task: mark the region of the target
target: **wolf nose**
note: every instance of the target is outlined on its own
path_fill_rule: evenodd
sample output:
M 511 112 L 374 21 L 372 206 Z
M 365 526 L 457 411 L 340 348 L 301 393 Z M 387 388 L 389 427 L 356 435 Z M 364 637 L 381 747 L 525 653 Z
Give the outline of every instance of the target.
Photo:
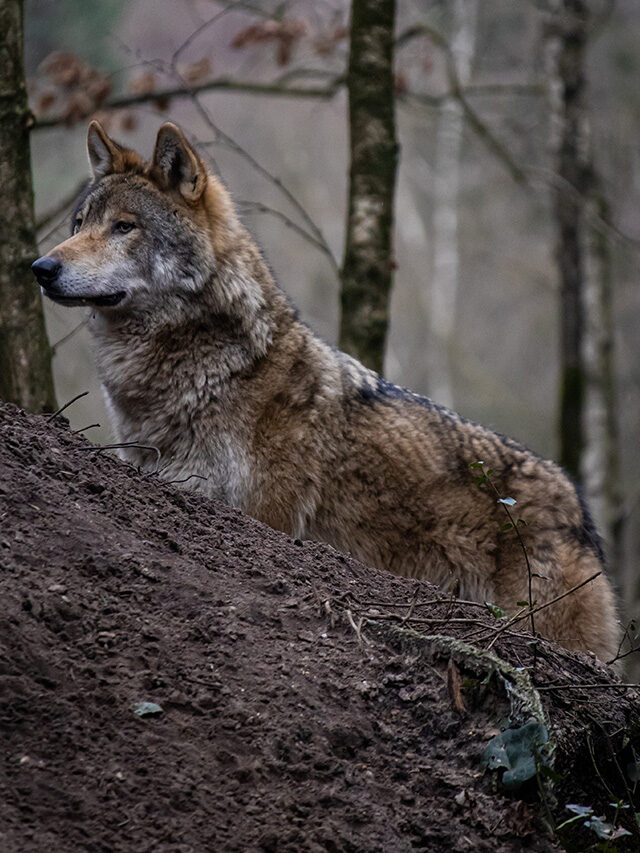
M 31 267 L 39 284 L 45 288 L 53 283 L 57 277 L 61 268 L 61 263 L 55 258 L 45 256 L 36 260 Z

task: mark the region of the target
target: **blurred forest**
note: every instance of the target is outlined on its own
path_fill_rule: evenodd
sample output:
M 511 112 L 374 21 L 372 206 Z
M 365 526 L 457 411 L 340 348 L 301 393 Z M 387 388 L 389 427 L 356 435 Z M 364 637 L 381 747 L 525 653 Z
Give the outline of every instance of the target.
M 565 452 L 560 440 L 560 281 L 557 252 L 557 182 L 566 180 L 554 164 L 554 94 L 558 95 L 557 33 L 549 21 L 572 3 L 540 0 L 398 0 L 395 51 L 396 121 L 400 152 L 395 203 L 394 278 L 384 369 L 386 377 L 458 410 L 463 415 L 520 440 L 542 455 L 560 460 Z M 221 3 L 210 0 L 25 0 L 25 59 L 31 107 L 37 118 L 31 140 L 40 249 L 44 253 L 67 235 L 72 199 L 88 172 L 85 144 L 87 117 L 95 114 L 118 140 L 149 155 L 160 123 L 168 118 L 181 124 L 225 181 L 279 280 L 313 328 L 331 343 L 338 341 L 340 289 L 338 272 L 345 234 L 348 163 L 347 101 L 344 80 L 349 53 L 347 0 L 305 0 Z M 640 251 L 640 4 L 635 0 L 591 0 L 583 48 L 587 89 L 578 142 L 587 147 L 589 189 L 597 182 L 591 221 L 592 257 L 607 265 L 602 277 L 610 284 L 613 338 L 613 433 L 619 456 L 613 487 L 616 517 L 608 526 L 623 533 L 619 549 L 609 543 L 617 583 L 625 602 L 624 621 L 640 612 L 640 585 L 636 572 L 640 556 L 640 394 L 640 299 L 637 280 Z M 46 321 L 54 352 L 55 385 L 60 404 L 85 390 L 91 392 L 68 411 L 74 429 L 100 422 L 87 434 L 95 441 L 109 441 L 110 433 L 80 309 L 65 309 L 47 302 Z M 585 412 L 592 425 L 602 419 L 592 400 Z M 590 459 L 587 445 L 583 474 L 588 493 Z M 599 299 L 586 287 L 585 300 Z M 598 505 L 597 483 L 590 496 Z

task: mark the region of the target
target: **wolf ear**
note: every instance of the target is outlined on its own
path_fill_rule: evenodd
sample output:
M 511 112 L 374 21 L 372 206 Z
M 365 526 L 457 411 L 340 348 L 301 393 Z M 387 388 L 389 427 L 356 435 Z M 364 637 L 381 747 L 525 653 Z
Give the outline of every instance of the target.
M 112 140 L 107 134 L 99 122 L 93 120 L 89 125 L 87 139 L 87 147 L 89 160 L 94 179 L 98 180 L 107 175 L 124 170 L 125 166 L 124 149 Z
M 161 126 L 158 132 L 152 163 L 152 175 L 163 190 L 178 190 L 185 199 L 190 202 L 197 202 L 202 195 L 206 186 L 208 174 L 207 169 L 197 153 L 189 143 L 180 129 L 174 123 L 168 122 Z

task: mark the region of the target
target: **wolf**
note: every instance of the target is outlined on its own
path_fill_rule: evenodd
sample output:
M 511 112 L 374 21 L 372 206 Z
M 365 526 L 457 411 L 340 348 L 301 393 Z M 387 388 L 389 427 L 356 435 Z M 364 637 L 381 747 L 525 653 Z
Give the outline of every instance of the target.
M 570 649 L 589 650 L 605 661 L 615 656 L 617 628 L 614 594 L 604 571 L 600 542 L 582 498 L 562 470 L 517 443 L 384 379 L 320 339 L 301 320 L 237 216 L 229 193 L 175 124 L 161 125 L 150 162 L 111 139 L 95 120 L 88 126 L 88 154 L 93 178 L 74 213 L 72 235 L 32 265 L 45 296 L 62 305 L 87 305 L 95 358 L 117 442 L 139 445 L 121 449 L 122 457 L 145 470 L 154 470 L 160 453 L 160 476 L 230 504 L 290 536 L 323 541 L 369 565 L 412 578 L 423 578 L 476 602 L 495 602 L 511 613 L 528 600 L 530 568 L 533 600 L 547 603 L 600 572 L 595 579 L 535 615 L 538 632 Z M 518 501 L 511 511 L 517 530 L 507 521 L 502 501 Z

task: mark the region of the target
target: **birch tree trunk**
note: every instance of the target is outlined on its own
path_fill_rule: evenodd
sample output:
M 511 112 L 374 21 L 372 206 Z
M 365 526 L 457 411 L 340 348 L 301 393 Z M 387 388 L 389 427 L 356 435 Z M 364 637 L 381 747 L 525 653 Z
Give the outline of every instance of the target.
M 23 65 L 23 0 L 0 0 L 0 32 L 2 39 L 0 54 L 0 398 L 33 411 L 52 410 L 55 400 L 51 368 L 51 353 L 46 334 L 40 293 L 29 266 L 37 256 L 33 203 L 28 125 L 30 117 L 27 101 Z
M 389 321 L 389 301 L 392 284 L 392 247 L 393 207 L 398 149 L 396 140 L 393 59 L 395 0 L 353 0 L 351 10 L 351 36 L 347 85 L 349 101 L 350 167 L 347 226 L 342 275 L 340 336 L 339 346 L 377 372 L 382 372 Z
M 596 226 L 597 222 L 610 219 L 605 197 L 593 195 L 588 207 L 586 280 L 585 285 L 585 331 L 584 352 L 586 377 L 585 426 L 585 449 L 582 461 L 582 477 L 585 494 L 603 538 L 609 564 L 622 588 L 624 584 L 623 571 L 623 517 L 619 462 L 619 438 L 614 353 L 613 298 L 610 243 L 606 233 Z
M 430 394 L 437 402 L 452 408 L 454 404 L 451 366 L 459 272 L 458 217 L 458 199 L 461 171 L 461 152 L 464 126 L 463 109 L 457 97 L 449 97 L 443 102 L 438 124 L 435 178 L 435 192 L 433 222 L 433 273 L 430 288 L 430 339 L 427 349 L 428 353 Z M 451 30 L 450 47 L 460 84 L 464 89 L 470 81 L 475 44 L 478 0 L 453 0 L 451 7 Z

